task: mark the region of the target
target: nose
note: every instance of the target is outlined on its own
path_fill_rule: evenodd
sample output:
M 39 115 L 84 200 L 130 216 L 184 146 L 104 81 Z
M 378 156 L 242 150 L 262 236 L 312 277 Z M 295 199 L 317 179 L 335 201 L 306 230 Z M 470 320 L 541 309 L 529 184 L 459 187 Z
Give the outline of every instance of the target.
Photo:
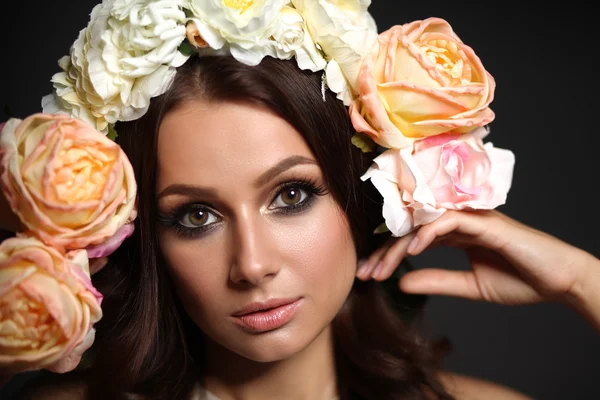
M 233 231 L 233 255 L 230 270 L 230 280 L 237 284 L 258 285 L 275 276 L 278 272 L 280 267 L 275 256 L 275 238 L 266 222 L 262 220 L 262 216 L 256 216 L 246 213 L 235 220 Z

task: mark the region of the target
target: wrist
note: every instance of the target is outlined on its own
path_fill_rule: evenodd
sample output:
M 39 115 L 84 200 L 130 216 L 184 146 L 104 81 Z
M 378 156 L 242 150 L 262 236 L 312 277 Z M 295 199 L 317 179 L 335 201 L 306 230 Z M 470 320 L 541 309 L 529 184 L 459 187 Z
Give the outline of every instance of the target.
M 582 251 L 582 261 L 577 265 L 581 265 L 581 272 L 578 278 L 565 295 L 567 305 L 572 308 L 581 315 L 600 333 L 600 260 L 591 254 L 586 252 Z

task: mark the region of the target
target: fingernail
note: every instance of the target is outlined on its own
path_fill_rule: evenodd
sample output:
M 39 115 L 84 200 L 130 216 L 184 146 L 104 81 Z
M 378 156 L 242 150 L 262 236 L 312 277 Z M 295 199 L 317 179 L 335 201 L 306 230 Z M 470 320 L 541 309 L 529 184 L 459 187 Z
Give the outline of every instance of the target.
M 407 251 L 410 253 L 414 253 L 418 246 L 418 241 L 419 243 L 418 237 L 415 236 L 411 241 L 408 246 Z
M 379 276 L 380 273 L 383 268 L 383 262 L 380 261 L 376 266 L 373 273 L 372 272 L 372 277 L 376 277 Z
M 359 276 L 360 276 L 364 275 L 367 270 L 368 266 L 368 264 L 367 260 L 361 260 L 358 262 L 356 275 Z

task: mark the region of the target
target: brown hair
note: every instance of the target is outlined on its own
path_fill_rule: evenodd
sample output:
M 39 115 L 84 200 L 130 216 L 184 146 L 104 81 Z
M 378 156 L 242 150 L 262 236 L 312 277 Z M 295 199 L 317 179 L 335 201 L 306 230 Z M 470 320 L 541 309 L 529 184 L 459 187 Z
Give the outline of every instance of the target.
M 182 309 L 175 295 L 159 251 L 157 238 L 155 186 L 156 176 L 157 132 L 163 116 L 187 100 L 201 98 L 206 100 L 256 103 L 269 108 L 289 122 L 305 139 L 319 163 L 329 190 L 347 215 L 355 241 L 358 257 L 365 257 L 382 243 L 383 236 L 371 233 L 381 221 L 381 199 L 370 183 L 361 181 L 360 177 L 371 163 L 372 154 L 366 155 L 352 145 L 350 139 L 354 132 L 345 106 L 329 91 L 322 98 L 320 74 L 300 70 L 294 62 L 265 58 L 258 66 L 249 67 L 227 56 L 191 57 L 177 72 L 174 83 L 166 93 L 152 101 L 149 111 L 139 120 L 117 124 L 118 141 L 132 162 L 139 188 L 139 215 L 134 233 L 111 258 L 110 264 L 92 279 L 105 295 L 105 315 L 97 326 L 97 338 L 93 349 L 97 356 L 92 371 L 89 393 L 104 398 L 110 393 L 135 392 L 156 399 L 186 398 L 202 371 L 202 334 Z M 340 399 L 451 399 L 435 376 L 438 358 L 431 344 L 418 334 L 415 327 L 403 321 L 398 312 L 390 303 L 380 283 L 356 281 L 349 297 L 334 321 L 334 337 Z

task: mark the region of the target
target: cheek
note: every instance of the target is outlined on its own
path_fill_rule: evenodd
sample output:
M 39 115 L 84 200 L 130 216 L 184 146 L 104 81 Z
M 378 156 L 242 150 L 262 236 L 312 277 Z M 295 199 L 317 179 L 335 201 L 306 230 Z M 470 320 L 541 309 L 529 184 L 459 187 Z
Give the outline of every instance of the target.
M 320 330 L 334 318 L 346 299 L 354 281 L 356 266 L 356 253 L 348 221 L 335 201 L 328 196 L 320 201 L 308 214 L 274 219 L 269 222 L 265 221 L 260 236 L 256 238 L 260 248 L 258 253 L 277 265 L 277 274 L 272 282 L 266 286 L 268 294 L 275 297 L 301 295 L 309 302 L 307 310 L 310 320 L 309 324 Z M 240 304 L 248 300 L 247 293 L 240 298 L 238 292 L 230 290 L 230 260 L 236 256 L 234 252 L 237 247 L 227 239 L 228 233 L 224 231 L 196 240 L 178 239 L 173 233 L 165 232 L 160 235 L 160 246 L 179 298 L 186 311 L 203 331 L 213 337 L 228 336 L 231 330 L 223 316 L 229 315 Z
M 221 267 L 222 262 L 219 258 L 223 254 L 221 249 L 209 245 L 203 240 L 181 240 L 171 233 L 164 233 L 159 237 L 161 250 L 167 264 L 168 272 L 172 279 L 179 299 L 188 314 L 200 325 L 202 320 L 208 320 L 213 313 L 218 312 L 219 308 L 223 305 L 222 301 L 228 277 L 224 268 Z
M 306 219 L 306 223 L 301 225 L 295 234 L 287 234 L 285 243 L 281 246 L 287 259 L 285 264 L 289 266 L 290 271 L 296 279 L 303 282 L 303 287 L 320 305 L 324 306 L 336 298 L 340 298 L 343 303 L 354 281 L 356 269 L 356 252 L 348 221 L 337 204 L 329 195 L 317 209 L 311 218 Z M 333 301 L 331 307 L 335 307 L 340 301 Z

